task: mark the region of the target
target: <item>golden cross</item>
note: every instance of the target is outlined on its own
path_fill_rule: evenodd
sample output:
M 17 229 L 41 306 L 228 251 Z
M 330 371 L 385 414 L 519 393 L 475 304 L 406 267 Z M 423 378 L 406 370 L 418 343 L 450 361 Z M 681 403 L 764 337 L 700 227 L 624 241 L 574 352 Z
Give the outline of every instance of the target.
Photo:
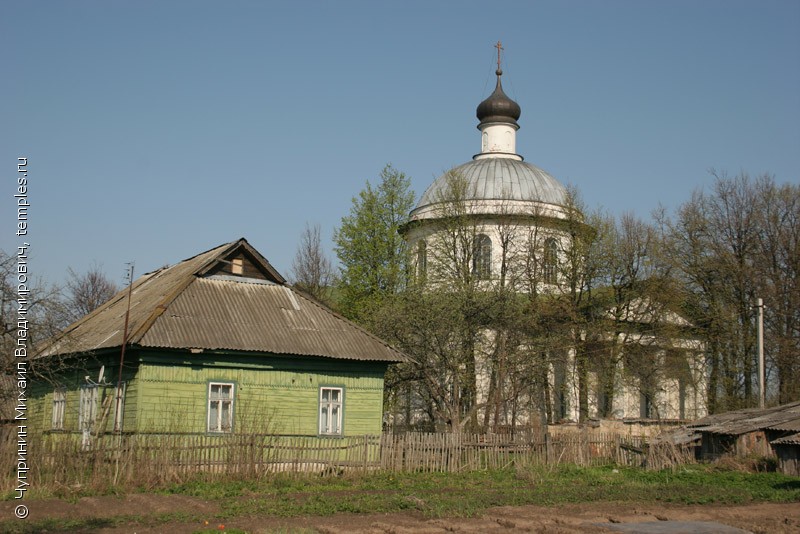
M 499 40 L 495 46 L 496 49 L 497 47 L 497 60 L 498 70 L 500 69 L 501 61 L 501 51 L 504 50 L 500 41 Z

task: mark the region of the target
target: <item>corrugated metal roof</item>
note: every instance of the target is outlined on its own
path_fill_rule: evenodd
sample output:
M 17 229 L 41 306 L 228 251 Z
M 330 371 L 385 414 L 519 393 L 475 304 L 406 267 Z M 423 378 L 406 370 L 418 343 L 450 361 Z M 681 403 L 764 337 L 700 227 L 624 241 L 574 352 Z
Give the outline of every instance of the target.
M 326 357 L 330 358 L 393 362 L 403 361 L 406 357 L 374 336 L 288 286 L 283 278 L 244 239 L 220 246 L 170 267 L 144 275 L 134 282 L 129 321 L 129 342 L 132 346 L 185 349 L 231 350 Z M 83 352 L 120 346 L 127 302 L 127 289 L 117 294 L 107 303 L 66 329 L 61 336 L 41 352 L 42 356 Z M 232 276 L 208 275 L 213 266 L 243 248 L 247 249 L 266 274 L 265 279 L 251 279 Z
M 771 430 L 785 431 L 796 432 L 800 432 L 800 414 L 798 414 L 795 419 L 784 421 L 764 428 Z
M 765 409 L 746 409 L 711 415 L 694 422 L 689 426 L 697 431 L 729 435 L 740 435 L 758 430 L 769 429 L 792 431 L 800 420 L 800 402 L 795 402 Z
M 211 350 L 234 350 L 331 357 L 346 359 L 386 361 L 401 361 L 400 355 L 373 336 L 312 300 L 284 285 L 256 283 L 212 278 L 196 279 L 177 297 L 142 338 L 140 344 L 147 347 L 182 348 L 201 348 Z
M 772 441 L 771 444 L 776 445 L 774 444 L 782 445 L 791 444 L 795 444 L 800 445 L 800 432 L 794 434 L 783 437 Z

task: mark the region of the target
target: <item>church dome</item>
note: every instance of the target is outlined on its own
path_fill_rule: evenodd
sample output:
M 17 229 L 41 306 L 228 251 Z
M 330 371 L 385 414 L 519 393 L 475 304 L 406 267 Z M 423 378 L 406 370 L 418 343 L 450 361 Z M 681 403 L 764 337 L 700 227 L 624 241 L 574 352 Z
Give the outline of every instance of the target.
M 521 113 L 521 107 L 506 95 L 502 88 L 499 49 L 498 43 L 497 85 L 493 93 L 477 106 L 478 128 L 481 132 L 481 152 L 473 156 L 473 160 L 456 167 L 436 179 L 421 197 L 416 207 L 410 214 L 411 222 L 447 217 L 448 205 L 452 197 L 453 178 L 463 180 L 467 190 L 463 193 L 469 215 L 490 217 L 507 214 L 555 218 L 563 219 L 569 217 L 567 191 L 563 185 L 544 170 L 523 161 L 523 157 L 516 153 L 516 135 L 519 128 L 517 121 Z
M 496 72 L 497 78 L 496 88 L 492 94 L 478 105 L 476 112 L 476 116 L 480 122 L 479 126 L 488 123 L 507 123 L 516 126 L 521 113 L 521 109 L 519 105 L 505 94 L 502 88 L 501 80 L 502 70 L 498 68 Z
M 567 192 L 562 184 L 545 171 L 531 164 L 516 159 L 504 158 L 487 158 L 473 160 L 452 169 L 435 180 L 422 196 L 416 207 L 411 213 L 411 220 L 435 217 L 436 205 L 447 201 L 450 176 L 458 176 L 466 182 L 466 200 L 472 203 L 471 213 L 488 215 L 497 214 L 499 210 L 511 210 L 515 212 L 533 214 L 535 210 L 545 210 L 544 214 L 554 216 L 564 211 Z

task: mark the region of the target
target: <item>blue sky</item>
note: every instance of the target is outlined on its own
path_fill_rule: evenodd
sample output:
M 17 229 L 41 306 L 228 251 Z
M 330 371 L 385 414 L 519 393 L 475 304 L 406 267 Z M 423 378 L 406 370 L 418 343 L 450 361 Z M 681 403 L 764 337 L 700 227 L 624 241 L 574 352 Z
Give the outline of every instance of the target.
M 0 204 L 0 249 L 16 248 L 14 192 L 17 156 L 29 157 L 31 269 L 50 283 L 63 281 L 68 266 L 82 272 L 97 262 L 119 284 L 126 261 L 135 260 L 137 275 L 244 236 L 287 276 L 305 223 L 320 224 L 328 246 L 334 229 L 351 208 L 351 199 L 389 163 L 409 176 L 418 197 L 439 173 L 468 160 L 480 149 L 475 107 L 494 87 L 495 41 L 504 42 L 504 89 L 523 107 L 516 147 L 525 159 L 580 190 L 587 205 L 617 214 L 629 211 L 647 219 L 659 203 L 672 210 L 712 180 L 707 170 L 774 174 L 778 182 L 800 183 L 800 1 L 576 1 L 555 2 L 24 2 L 0 4 L 0 55 L 5 72 L 0 81 Z

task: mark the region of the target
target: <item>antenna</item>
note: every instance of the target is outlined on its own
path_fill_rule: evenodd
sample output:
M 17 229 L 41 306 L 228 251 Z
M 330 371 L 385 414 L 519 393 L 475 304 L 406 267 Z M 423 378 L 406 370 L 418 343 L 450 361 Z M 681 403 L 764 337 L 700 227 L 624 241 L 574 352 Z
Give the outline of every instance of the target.
M 134 267 L 135 263 L 132 261 L 130 262 L 126 262 L 125 265 L 126 267 L 123 275 L 123 279 L 126 285 L 132 284 Z

